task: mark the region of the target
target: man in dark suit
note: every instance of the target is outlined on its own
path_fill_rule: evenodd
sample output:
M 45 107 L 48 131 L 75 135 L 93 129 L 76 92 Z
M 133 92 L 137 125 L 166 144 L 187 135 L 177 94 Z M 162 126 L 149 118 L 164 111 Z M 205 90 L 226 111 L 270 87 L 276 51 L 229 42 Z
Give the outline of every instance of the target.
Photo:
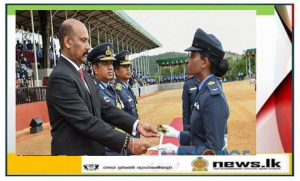
M 79 21 L 74 19 L 68 19 L 63 22 L 59 30 L 59 37 L 61 49 L 61 54 L 59 62 L 50 75 L 47 86 L 47 96 L 46 98 L 50 120 L 52 128 L 51 133 L 52 137 L 51 150 L 51 155 L 104 155 L 105 151 L 104 146 L 118 152 L 129 149 L 134 154 L 139 155 L 147 152 L 147 148 L 150 148 L 150 143 L 141 139 L 132 139 L 129 134 L 125 134 L 115 130 L 107 123 L 109 123 L 129 133 L 136 134 L 137 131 L 146 137 L 160 136 L 158 132 L 149 124 L 142 122 L 127 114 L 111 104 L 106 102 L 99 94 L 91 77 L 84 71 L 80 67 L 82 63 L 86 62 L 88 51 L 91 48 L 89 44 L 89 37 L 86 26 Z

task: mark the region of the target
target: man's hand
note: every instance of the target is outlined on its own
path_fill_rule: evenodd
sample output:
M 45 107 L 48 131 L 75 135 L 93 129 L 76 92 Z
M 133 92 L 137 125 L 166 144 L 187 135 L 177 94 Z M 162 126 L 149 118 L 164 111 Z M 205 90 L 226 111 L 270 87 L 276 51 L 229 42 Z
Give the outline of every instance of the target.
M 160 133 L 154 128 L 150 125 L 151 124 L 145 123 L 140 121 L 137 128 L 137 131 L 145 137 L 147 138 L 152 137 L 160 137 Z
M 150 142 L 141 139 L 133 138 L 132 138 L 131 142 L 131 146 L 130 149 L 131 153 L 135 155 L 139 155 L 143 154 L 147 152 L 147 149 L 151 147 L 151 142 L 153 141 L 148 141 Z
M 172 143 L 169 143 L 165 144 L 159 145 L 149 148 L 148 151 L 165 151 L 167 153 L 172 153 L 177 154 L 178 150 L 178 146 L 172 144 Z
M 162 125 L 162 127 L 166 129 L 167 130 L 169 130 L 165 133 L 165 137 L 169 137 L 178 139 L 180 132 L 174 128 L 170 126 L 166 125 Z

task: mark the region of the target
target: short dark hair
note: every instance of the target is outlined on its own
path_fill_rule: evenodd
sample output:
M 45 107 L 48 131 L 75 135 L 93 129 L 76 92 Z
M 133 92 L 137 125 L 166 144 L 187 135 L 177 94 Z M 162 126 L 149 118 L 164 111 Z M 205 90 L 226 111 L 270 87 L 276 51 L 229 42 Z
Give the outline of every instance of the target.
M 73 31 L 73 27 L 68 23 L 62 23 L 59 28 L 59 32 L 58 36 L 61 48 L 63 47 L 64 37 L 70 35 L 68 36 L 72 35 Z
M 120 65 L 118 62 L 113 62 L 113 68 L 115 69 L 119 69 Z

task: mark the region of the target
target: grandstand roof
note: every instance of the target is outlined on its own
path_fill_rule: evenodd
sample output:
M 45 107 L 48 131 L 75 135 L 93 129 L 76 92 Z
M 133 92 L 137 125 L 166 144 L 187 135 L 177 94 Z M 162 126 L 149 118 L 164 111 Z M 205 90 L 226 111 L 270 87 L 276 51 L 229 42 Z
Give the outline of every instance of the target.
M 99 37 L 100 43 L 105 41 L 105 30 L 107 39 L 112 37 L 113 43 L 115 46 L 115 52 L 117 52 L 117 36 L 119 41 L 119 50 L 122 51 L 122 43 L 121 39 L 123 39 L 124 49 L 126 49 L 127 45 L 130 47 L 134 45 L 134 44 L 140 48 L 136 52 L 153 49 L 162 46 L 162 44 L 143 28 L 126 14 L 125 12 L 117 10 L 94 10 L 96 11 L 88 10 L 60 10 L 56 11 L 52 11 L 53 19 L 53 26 L 54 36 L 58 36 L 59 27 L 63 21 L 67 18 L 72 18 L 77 19 L 84 23 L 89 31 L 89 25 L 91 32 L 92 48 L 98 44 L 98 36 L 97 27 L 99 30 Z M 30 28 L 31 30 L 31 16 L 30 11 L 26 10 L 17 10 L 16 13 L 16 25 L 23 25 L 25 29 Z M 40 27 L 40 21 L 38 11 L 33 11 L 33 16 L 35 29 L 35 33 Z
M 245 53 L 244 57 L 249 56 L 255 56 L 256 54 L 256 48 L 252 48 L 254 49 L 247 49 Z
M 187 62 L 188 57 L 187 56 L 185 57 L 178 57 L 174 58 L 162 59 L 156 60 L 156 62 L 159 66 L 163 66 L 176 65 L 181 65 Z

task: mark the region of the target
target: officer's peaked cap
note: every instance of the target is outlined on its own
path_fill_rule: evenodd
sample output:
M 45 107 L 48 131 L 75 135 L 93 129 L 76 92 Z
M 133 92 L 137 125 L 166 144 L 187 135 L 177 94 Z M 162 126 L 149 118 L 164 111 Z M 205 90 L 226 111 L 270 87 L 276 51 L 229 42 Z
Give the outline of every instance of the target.
M 116 60 L 113 56 L 113 52 L 114 48 L 113 44 L 108 42 L 106 42 L 98 45 L 91 50 L 87 57 L 87 60 L 93 64 L 97 63 L 99 61 L 107 61 L 112 60 L 112 61 Z
M 220 58 L 223 58 L 225 54 L 224 50 L 223 50 L 221 42 L 212 34 L 208 34 L 202 30 L 203 29 L 198 28 L 194 36 L 193 43 L 192 41 L 192 46 L 186 49 L 185 51 L 207 51 L 212 54 Z

